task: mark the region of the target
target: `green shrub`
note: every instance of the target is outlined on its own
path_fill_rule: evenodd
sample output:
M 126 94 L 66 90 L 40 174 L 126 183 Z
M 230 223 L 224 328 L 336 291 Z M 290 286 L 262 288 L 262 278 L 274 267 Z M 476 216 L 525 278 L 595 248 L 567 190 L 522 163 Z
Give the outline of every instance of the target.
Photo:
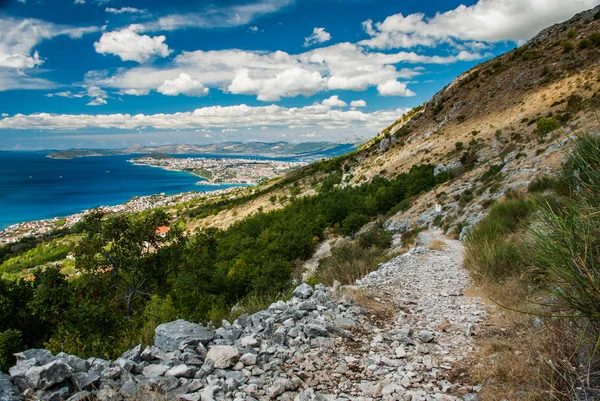
M 378 268 L 379 263 L 383 262 L 386 258 L 382 257 L 381 252 L 374 247 L 366 249 L 349 241 L 333 248 L 330 256 L 320 261 L 316 276 L 320 282 L 330 286 L 336 280 L 344 285 L 353 284 L 356 280 L 361 278 Z
M 388 231 L 381 227 L 375 227 L 370 230 L 362 234 L 358 237 L 358 241 L 359 245 L 363 248 L 368 248 L 375 247 L 384 250 L 388 249 L 392 244 L 392 234 Z
M 21 332 L 13 329 L 10 329 L 0 333 L 0 371 L 7 372 L 9 368 L 15 365 L 16 360 L 13 354 L 24 350 L 25 347 L 21 337 Z
M 465 265 L 472 273 L 475 279 L 480 281 L 491 280 L 501 280 L 521 274 L 525 270 L 526 266 L 521 255 L 520 246 L 511 236 L 515 234 L 521 226 L 523 220 L 530 216 L 536 207 L 532 201 L 521 199 L 512 199 L 494 204 L 487 215 L 467 236 L 465 247 Z
M 363 214 L 352 214 L 342 221 L 341 230 L 342 235 L 352 235 L 359 231 L 362 227 L 370 221 L 369 217 Z
M 537 128 L 538 134 L 542 137 L 543 137 L 549 133 L 559 128 L 560 126 L 558 122 L 555 119 L 546 117 L 542 117 L 537 120 Z
M 592 44 L 596 46 L 600 46 L 600 32 L 595 32 L 591 34 L 590 34 L 588 38 Z
M 559 183 L 556 179 L 547 176 L 543 176 L 537 178 L 530 182 L 528 186 L 528 192 L 533 193 L 541 192 L 549 190 L 553 190 L 558 187 Z
M 573 43 L 568 41 L 567 41 L 563 43 L 563 53 L 568 53 L 572 51 L 575 47 Z

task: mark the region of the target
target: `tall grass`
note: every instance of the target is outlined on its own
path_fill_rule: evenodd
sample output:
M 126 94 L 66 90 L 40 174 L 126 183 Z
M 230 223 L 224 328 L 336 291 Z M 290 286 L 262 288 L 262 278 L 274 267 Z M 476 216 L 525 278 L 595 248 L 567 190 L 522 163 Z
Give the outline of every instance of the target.
M 589 135 L 580 135 L 575 142 L 574 152 L 566 164 L 565 175 L 571 182 L 573 193 L 564 203 L 562 207 L 557 210 L 548 205 L 542 206 L 541 223 L 532 229 L 536 251 L 533 258 L 534 264 L 544 275 L 544 283 L 556 299 L 562 301 L 563 305 L 588 320 L 600 335 L 600 138 Z
M 507 279 L 521 274 L 526 270 L 527 264 L 522 256 L 522 241 L 520 236 L 525 220 L 529 218 L 535 209 L 535 204 L 531 200 L 523 199 L 511 199 L 496 204 L 491 208 L 489 213 L 475 228 L 467 237 L 465 248 L 465 265 L 471 272 L 474 279 L 478 281 L 491 280 L 495 281 Z

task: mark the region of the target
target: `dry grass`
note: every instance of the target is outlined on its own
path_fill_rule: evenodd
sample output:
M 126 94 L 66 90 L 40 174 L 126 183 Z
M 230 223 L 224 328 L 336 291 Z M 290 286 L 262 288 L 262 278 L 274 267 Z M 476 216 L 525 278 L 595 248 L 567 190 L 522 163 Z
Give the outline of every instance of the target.
M 447 245 L 445 241 L 441 240 L 434 240 L 429 244 L 428 249 L 438 251 L 442 251 L 446 249 Z
M 379 295 L 375 295 L 372 291 L 363 289 L 346 287 L 337 294 L 338 298 L 344 296 L 366 309 L 371 313 L 371 319 L 381 327 L 381 325 L 391 321 L 394 317 L 396 313 L 393 303 L 388 300 L 384 299 Z

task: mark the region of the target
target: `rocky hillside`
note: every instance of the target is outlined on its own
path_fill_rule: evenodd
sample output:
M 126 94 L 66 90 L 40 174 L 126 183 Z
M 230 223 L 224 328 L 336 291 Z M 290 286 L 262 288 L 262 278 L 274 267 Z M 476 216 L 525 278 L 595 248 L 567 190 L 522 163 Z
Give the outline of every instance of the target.
M 455 178 L 433 192 L 414 200 L 409 213 L 397 215 L 396 222 L 401 225 L 427 226 L 436 218 L 436 225 L 458 230 L 479 220 L 485 213 L 485 205 L 504 196 L 506 190 L 522 190 L 537 176 L 558 172 L 564 157 L 564 140 L 575 131 L 587 131 L 598 127 L 597 111 L 600 104 L 600 6 L 575 16 L 571 20 L 547 28 L 523 46 L 483 63 L 464 73 L 422 105 L 412 110 L 344 160 L 342 185 L 358 185 L 378 177 L 393 177 L 399 173 L 408 171 L 414 165 L 429 163 L 436 165 L 439 172 L 450 170 Z M 191 223 L 190 227 L 214 226 L 223 228 L 260 210 L 265 212 L 285 205 L 287 201 L 269 202 L 273 195 L 282 199 L 289 197 L 291 185 L 275 187 L 239 205 Z M 324 175 L 311 173 L 307 176 L 299 173 L 299 178 L 287 177 L 287 181 L 296 187 L 298 197 L 315 195 L 314 183 L 324 180 Z M 443 206 L 442 216 L 431 213 L 435 204 Z
M 506 191 L 525 189 L 535 176 L 558 172 L 565 154 L 566 139 L 576 131 L 584 132 L 598 128 L 597 112 L 600 105 L 600 6 L 577 15 L 567 22 L 547 28 L 525 45 L 477 66 L 461 75 L 426 103 L 397 121 L 364 147 L 348 174 L 352 185 L 381 176 L 391 176 L 406 171 L 416 164 L 435 163 L 438 172 L 452 171 L 456 178 L 435 191 L 415 200 L 410 212 L 399 214 L 395 220 L 400 225 L 427 225 L 433 222 L 446 228 L 455 228 L 460 232 L 464 226 L 478 221 L 485 212 L 486 204 L 505 195 Z M 441 214 L 432 213 L 435 203 L 444 207 Z

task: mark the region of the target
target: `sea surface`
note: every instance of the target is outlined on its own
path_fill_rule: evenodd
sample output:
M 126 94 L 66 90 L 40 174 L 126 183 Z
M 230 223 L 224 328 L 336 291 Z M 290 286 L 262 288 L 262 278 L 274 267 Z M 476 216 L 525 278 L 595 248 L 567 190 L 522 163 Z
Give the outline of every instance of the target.
M 0 151 L 0 229 L 19 222 L 61 217 L 99 206 L 110 206 L 123 203 L 135 196 L 143 196 L 162 193 L 173 194 L 191 191 L 204 192 L 227 188 L 234 185 L 198 185 L 200 178 L 189 173 L 169 171 L 154 167 L 135 165 L 127 161 L 136 155 L 89 157 L 70 159 L 50 159 L 45 152 L 14 152 Z M 205 155 L 173 155 L 179 157 L 228 158 L 269 159 L 265 157 L 253 156 Z M 272 160 L 299 161 L 299 157 L 271 158 Z M 337 148 L 335 153 L 321 156 L 333 156 L 346 152 Z

